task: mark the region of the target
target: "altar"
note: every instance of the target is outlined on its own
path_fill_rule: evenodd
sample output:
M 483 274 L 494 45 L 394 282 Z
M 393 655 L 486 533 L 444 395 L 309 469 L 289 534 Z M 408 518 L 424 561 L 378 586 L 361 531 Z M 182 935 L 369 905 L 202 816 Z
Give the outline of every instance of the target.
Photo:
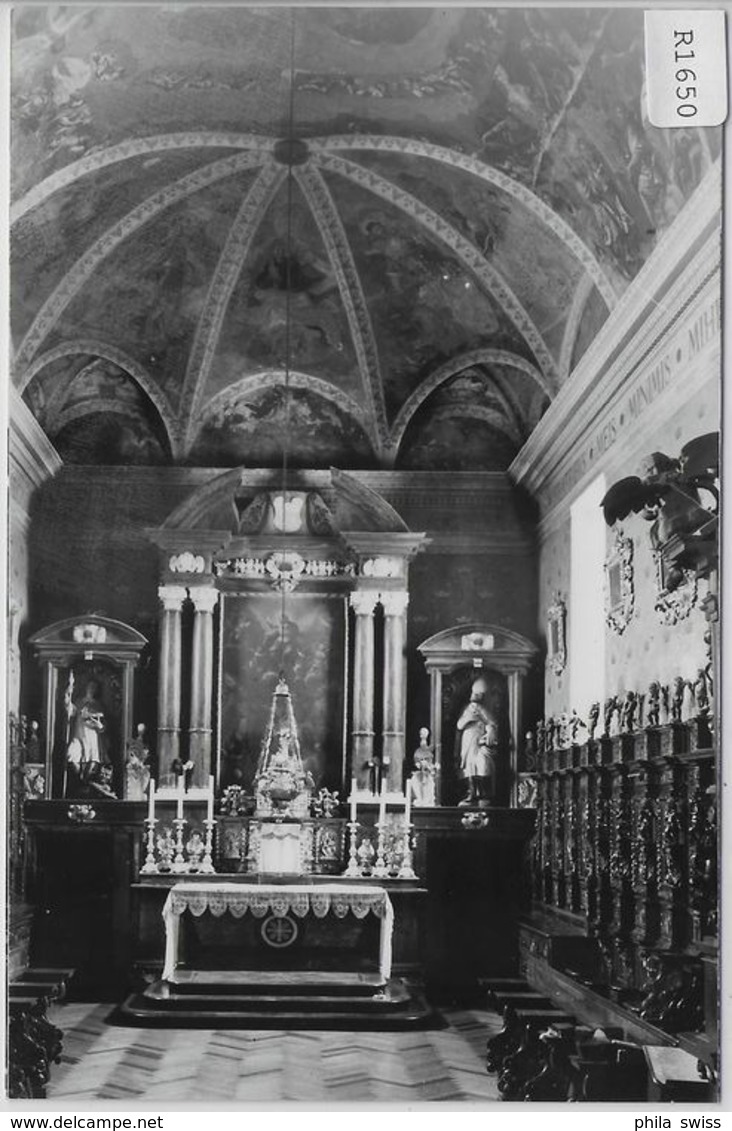
M 196 918 L 208 913 L 217 918 L 227 913 L 238 919 L 249 913 L 257 919 L 266 919 L 270 929 L 269 946 L 284 947 L 291 945 L 297 934 L 297 921 L 310 913 L 320 919 L 331 913 L 340 921 L 350 914 L 361 920 L 372 913 L 381 920 L 378 957 L 378 970 L 385 984 L 391 978 L 394 911 L 388 893 L 384 888 L 359 884 L 256 884 L 207 882 L 203 883 L 179 883 L 170 889 L 162 913 L 165 926 L 165 957 L 162 977 L 164 981 L 175 983 L 179 957 L 179 940 L 181 916 L 188 912 Z

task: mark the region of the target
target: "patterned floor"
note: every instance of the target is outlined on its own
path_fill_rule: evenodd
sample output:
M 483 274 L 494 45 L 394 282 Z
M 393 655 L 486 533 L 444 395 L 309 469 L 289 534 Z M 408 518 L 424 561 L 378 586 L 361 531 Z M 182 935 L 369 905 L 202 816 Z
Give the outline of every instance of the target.
M 54 1007 L 49 1016 L 65 1033 L 62 1063 L 53 1067 L 47 1095 L 50 1101 L 145 1101 L 197 1103 L 230 1102 L 416 1103 L 446 1101 L 484 1104 L 499 1099 L 494 1078 L 487 1075 L 484 1068 L 485 1040 L 502 1026 L 497 1015 L 481 1010 L 453 1010 L 442 1013 L 448 1026 L 439 1030 L 377 1033 L 252 1030 L 165 1030 L 124 1028 L 107 1024 L 111 1006 L 71 1003 Z

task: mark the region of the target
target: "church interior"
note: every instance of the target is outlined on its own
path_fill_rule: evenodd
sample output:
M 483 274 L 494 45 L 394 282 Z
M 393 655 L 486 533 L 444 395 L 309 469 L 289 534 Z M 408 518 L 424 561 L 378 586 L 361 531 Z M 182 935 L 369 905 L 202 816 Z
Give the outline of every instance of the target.
M 20 5 L 12 12 L 8 605 L 7 1092 L 12 1099 L 87 1100 L 590 1101 L 713 1102 L 719 1097 L 717 847 L 721 173 L 722 128 L 652 126 L 644 102 L 644 12 L 632 8 Z

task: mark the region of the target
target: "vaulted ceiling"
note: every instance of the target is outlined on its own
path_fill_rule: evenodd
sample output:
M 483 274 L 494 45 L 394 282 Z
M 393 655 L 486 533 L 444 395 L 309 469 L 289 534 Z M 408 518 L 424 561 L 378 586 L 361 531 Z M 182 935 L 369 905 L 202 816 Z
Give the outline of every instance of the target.
M 718 131 L 653 129 L 643 116 L 643 12 L 624 9 L 318 8 L 113 5 L 15 8 L 12 98 L 12 321 L 14 380 L 64 459 L 78 462 L 268 466 L 280 462 L 286 428 L 294 464 L 313 466 L 489 469 L 506 467 L 717 154 Z

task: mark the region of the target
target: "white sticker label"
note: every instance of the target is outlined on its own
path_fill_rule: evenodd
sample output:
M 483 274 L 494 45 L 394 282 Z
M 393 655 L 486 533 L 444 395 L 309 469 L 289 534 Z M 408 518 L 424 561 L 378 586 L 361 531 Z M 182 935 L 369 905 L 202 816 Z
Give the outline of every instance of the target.
M 652 125 L 660 127 L 707 127 L 721 125 L 727 117 L 727 91 L 725 13 L 721 10 L 697 10 L 679 9 L 645 11 L 645 26 L 646 93 L 648 116 Z

